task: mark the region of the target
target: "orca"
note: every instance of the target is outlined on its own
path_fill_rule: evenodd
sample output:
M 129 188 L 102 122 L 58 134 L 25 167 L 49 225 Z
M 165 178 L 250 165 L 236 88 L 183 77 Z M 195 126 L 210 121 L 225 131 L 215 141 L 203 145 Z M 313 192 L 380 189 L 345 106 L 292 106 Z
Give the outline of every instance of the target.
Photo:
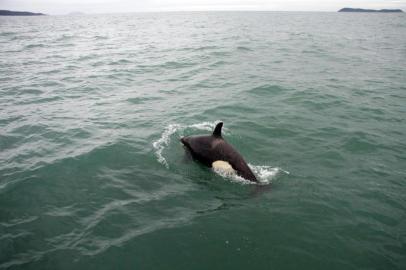
M 212 167 L 215 169 L 224 169 L 228 172 L 233 171 L 238 175 L 246 179 L 255 182 L 259 182 L 243 158 L 222 136 L 221 131 L 223 126 L 223 122 L 219 122 L 211 135 L 184 136 L 180 140 L 193 159 L 198 161 L 208 167 Z

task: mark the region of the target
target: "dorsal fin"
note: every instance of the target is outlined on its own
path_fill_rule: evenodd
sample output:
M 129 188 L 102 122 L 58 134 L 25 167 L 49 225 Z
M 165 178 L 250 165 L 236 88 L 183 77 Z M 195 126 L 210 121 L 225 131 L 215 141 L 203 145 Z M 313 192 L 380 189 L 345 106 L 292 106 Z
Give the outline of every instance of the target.
M 213 136 L 218 137 L 222 137 L 221 135 L 221 131 L 223 124 L 223 122 L 219 122 L 216 126 L 213 132 Z

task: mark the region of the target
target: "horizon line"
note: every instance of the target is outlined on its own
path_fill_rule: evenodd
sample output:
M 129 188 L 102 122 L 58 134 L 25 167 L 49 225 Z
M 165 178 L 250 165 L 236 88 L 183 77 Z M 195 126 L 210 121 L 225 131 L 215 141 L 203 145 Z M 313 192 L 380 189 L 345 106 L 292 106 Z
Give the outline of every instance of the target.
M 7 9 L 1 9 L 4 10 L 22 12 L 41 13 L 45 15 L 53 16 L 57 16 L 70 15 L 74 13 L 77 13 L 81 15 L 91 15 L 114 14 L 119 14 L 142 13 L 166 13 L 189 12 L 304 12 L 308 12 L 333 13 L 337 13 L 341 9 L 335 10 L 286 10 L 256 9 L 197 9 L 183 9 L 175 10 L 177 9 L 169 10 L 171 9 L 166 10 L 158 9 L 154 10 L 152 9 L 148 10 L 126 11 L 99 12 L 91 12 L 91 13 L 83 11 L 77 10 L 69 11 L 65 13 L 48 13 L 40 11 L 15 10 Z M 404 10 L 401 8 L 382 8 L 384 9 L 395 10 L 393 9 Z M 381 9 L 374 9 L 377 10 L 383 10 Z M 343 8 L 348 8 L 347 6 Z

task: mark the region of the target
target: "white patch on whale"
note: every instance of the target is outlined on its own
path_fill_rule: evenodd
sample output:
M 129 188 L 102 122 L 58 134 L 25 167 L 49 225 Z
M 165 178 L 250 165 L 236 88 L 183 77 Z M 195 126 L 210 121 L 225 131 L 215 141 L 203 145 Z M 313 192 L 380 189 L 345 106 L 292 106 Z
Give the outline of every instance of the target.
M 236 172 L 233 168 L 228 162 L 221 160 L 217 160 L 212 163 L 212 167 L 215 172 L 221 174 L 231 175 L 235 175 L 236 173 Z
M 235 171 L 230 173 L 228 171 L 221 168 L 217 169 L 213 167 L 213 171 L 225 178 L 233 182 L 245 185 L 252 185 L 250 184 L 259 185 L 266 185 L 270 184 L 273 180 L 281 174 L 289 174 L 289 172 L 282 169 L 278 167 L 274 167 L 262 165 L 253 165 L 248 163 L 248 165 L 251 169 L 255 175 L 258 181 L 257 183 L 246 179 L 238 175 Z M 224 166 L 222 165 L 218 165 L 218 167 Z M 229 164 L 228 162 L 223 162 L 225 163 Z M 232 169 L 231 165 L 230 165 L 231 169 Z

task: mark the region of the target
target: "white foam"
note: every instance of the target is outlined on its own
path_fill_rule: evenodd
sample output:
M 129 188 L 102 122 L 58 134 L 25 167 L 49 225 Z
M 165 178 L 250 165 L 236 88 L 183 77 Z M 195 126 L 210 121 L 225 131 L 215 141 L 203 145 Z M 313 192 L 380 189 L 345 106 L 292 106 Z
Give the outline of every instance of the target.
M 224 178 L 233 182 L 245 185 L 252 184 L 256 184 L 256 182 L 251 181 L 239 176 L 235 173 L 231 173 L 230 171 L 220 170 L 222 169 L 213 168 L 213 171 Z
M 163 155 L 163 150 L 169 145 L 171 138 L 172 135 L 178 131 L 181 127 L 180 125 L 176 124 L 169 124 L 165 129 L 161 136 L 157 141 L 153 142 L 153 146 L 156 151 L 155 152 L 159 162 L 165 166 L 165 167 L 169 168 L 169 165 L 167 161 Z
M 205 122 L 194 124 L 187 126 L 188 127 L 197 129 L 202 130 L 213 131 L 218 122 L 221 122 L 217 120 L 213 122 Z
M 251 169 L 256 176 L 260 184 L 266 185 L 267 184 L 271 183 L 273 179 L 274 179 L 281 173 L 289 174 L 289 172 L 282 169 L 278 167 L 274 167 L 263 165 L 256 165 L 248 164 Z

